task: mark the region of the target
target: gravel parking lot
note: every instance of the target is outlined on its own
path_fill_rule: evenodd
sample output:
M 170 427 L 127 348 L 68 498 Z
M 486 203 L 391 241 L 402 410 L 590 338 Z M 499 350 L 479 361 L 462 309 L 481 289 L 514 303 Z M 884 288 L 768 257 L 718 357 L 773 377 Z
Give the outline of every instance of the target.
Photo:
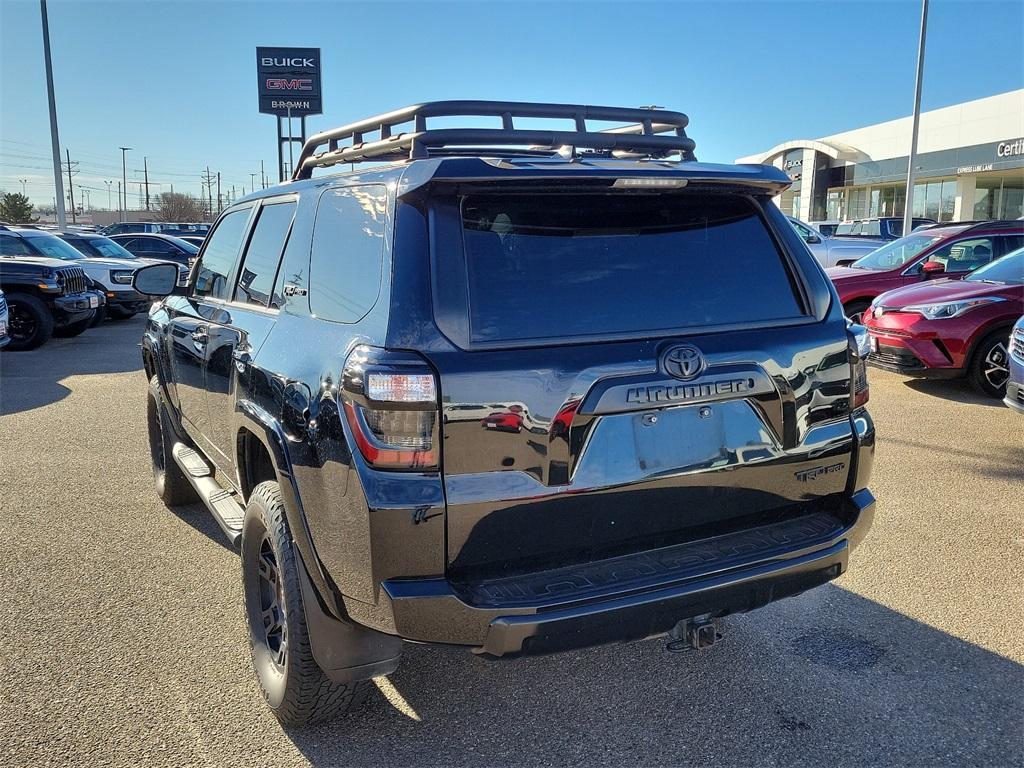
M 0 532 L 3 540 L 0 673 L 0 765 L 497 765 L 501 764 L 670 765 L 1024 765 L 1024 532 L 1024 418 L 956 383 L 922 383 L 871 370 L 871 407 L 880 435 L 873 485 L 879 504 L 874 530 L 853 558 L 850 572 L 832 585 L 723 623 L 724 640 L 708 652 L 672 654 L 657 640 L 512 662 L 488 662 L 459 650 L 408 645 L 403 665 L 361 715 L 314 729 L 283 730 L 262 703 L 250 665 L 242 612 L 238 558 L 200 507 L 167 510 L 153 492 L 145 434 L 145 382 L 137 346 L 144 320 L 140 316 L 26 353 L 0 353 Z

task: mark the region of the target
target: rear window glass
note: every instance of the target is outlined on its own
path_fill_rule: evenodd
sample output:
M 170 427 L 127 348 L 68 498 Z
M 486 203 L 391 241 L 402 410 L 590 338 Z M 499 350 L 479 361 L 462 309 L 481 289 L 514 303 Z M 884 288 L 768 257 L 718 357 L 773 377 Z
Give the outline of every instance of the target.
M 316 317 L 336 322 L 351 323 L 358 321 L 374 306 L 380 290 L 387 209 L 386 187 L 379 185 L 366 185 L 327 190 L 320 199 L 314 227 L 310 273 L 310 309 Z
M 482 343 L 581 336 L 638 335 L 675 329 L 773 321 L 799 317 L 803 312 L 786 266 L 754 202 L 740 195 L 688 193 L 640 195 L 608 194 L 475 194 L 462 198 L 462 212 L 470 339 Z

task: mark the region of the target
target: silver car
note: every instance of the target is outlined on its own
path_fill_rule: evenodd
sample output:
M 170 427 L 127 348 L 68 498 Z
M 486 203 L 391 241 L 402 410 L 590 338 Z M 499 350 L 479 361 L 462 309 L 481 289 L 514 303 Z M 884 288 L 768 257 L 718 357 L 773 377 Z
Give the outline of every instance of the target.
M 787 217 L 794 228 L 823 267 L 846 266 L 887 243 L 885 239 L 862 236 L 852 237 L 833 236 L 828 237 L 815 230 L 809 225 L 793 217 Z

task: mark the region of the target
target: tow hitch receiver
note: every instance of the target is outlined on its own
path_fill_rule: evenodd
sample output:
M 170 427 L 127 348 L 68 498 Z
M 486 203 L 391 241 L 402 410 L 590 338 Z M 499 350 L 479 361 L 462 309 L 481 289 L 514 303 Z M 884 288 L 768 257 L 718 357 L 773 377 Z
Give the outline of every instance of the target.
M 669 641 L 666 646 L 666 650 L 673 652 L 682 652 L 688 650 L 700 650 L 708 648 L 714 645 L 716 641 L 723 637 L 717 631 L 714 623 L 710 618 L 704 617 L 697 618 L 680 621 L 669 633 Z

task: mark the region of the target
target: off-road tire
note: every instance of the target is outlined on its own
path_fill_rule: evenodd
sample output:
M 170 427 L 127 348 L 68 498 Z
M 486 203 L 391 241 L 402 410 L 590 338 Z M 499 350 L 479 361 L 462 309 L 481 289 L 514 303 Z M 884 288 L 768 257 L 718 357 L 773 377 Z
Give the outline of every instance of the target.
M 371 688 L 370 680 L 340 685 L 327 678 L 313 657 L 307 628 L 299 579 L 297 555 L 293 547 L 278 484 L 270 480 L 257 485 L 250 494 L 243 524 L 241 551 L 243 585 L 253 664 L 263 695 L 281 724 L 299 726 L 322 721 L 355 711 L 363 706 Z M 265 574 L 274 572 L 272 580 L 260 574 Z M 278 640 L 275 648 L 272 636 L 275 632 Z M 273 568 L 268 568 L 269 558 L 273 560 Z M 277 589 L 269 590 L 270 583 Z
M 54 330 L 54 319 L 47 305 L 38 298 L 30 294 L 22 293 L 7 293 L 6 298 L 10 313 L 23 312 L 31 316 L 34 327 L 30 335 L 22 339 L 15 339 L 10 329 L 11 340 L 5 349 L 12 350 L 31 350 L 43 345 L 52 337 Z
M 147 402 L 147 422 L 154 477 L 157 493 L 167 506 L 176 506 L 198 502 L 198 496 L 173 457 L 174 432 L 162 395 L 157 377 L 153 376 L 150 381 Z
M 92 326 L 93 316 L 89 318 L 55 328 L 54 332 L 54 336 L 58 337 L 67 338 L 78 336 L 84 332 Z
M 975 390 L 984 396 L 996 399 L 1002 399 L 1006 392 L 1006 383 L 1009 378 L 1009 360 L 1008 356 L 1010 329 L 1005 328 L 989 334 L 979 343 L 972 354 L 967 373 L 968 379 Z M 1001 387 L 996 387 L 986 375 L 986 371 L 994 366 L 991 360 L 993 354 L 1001 359 L 1001 364 L 1007 371 Z M 1001 350 L 996 349 L 1001 344 Z

